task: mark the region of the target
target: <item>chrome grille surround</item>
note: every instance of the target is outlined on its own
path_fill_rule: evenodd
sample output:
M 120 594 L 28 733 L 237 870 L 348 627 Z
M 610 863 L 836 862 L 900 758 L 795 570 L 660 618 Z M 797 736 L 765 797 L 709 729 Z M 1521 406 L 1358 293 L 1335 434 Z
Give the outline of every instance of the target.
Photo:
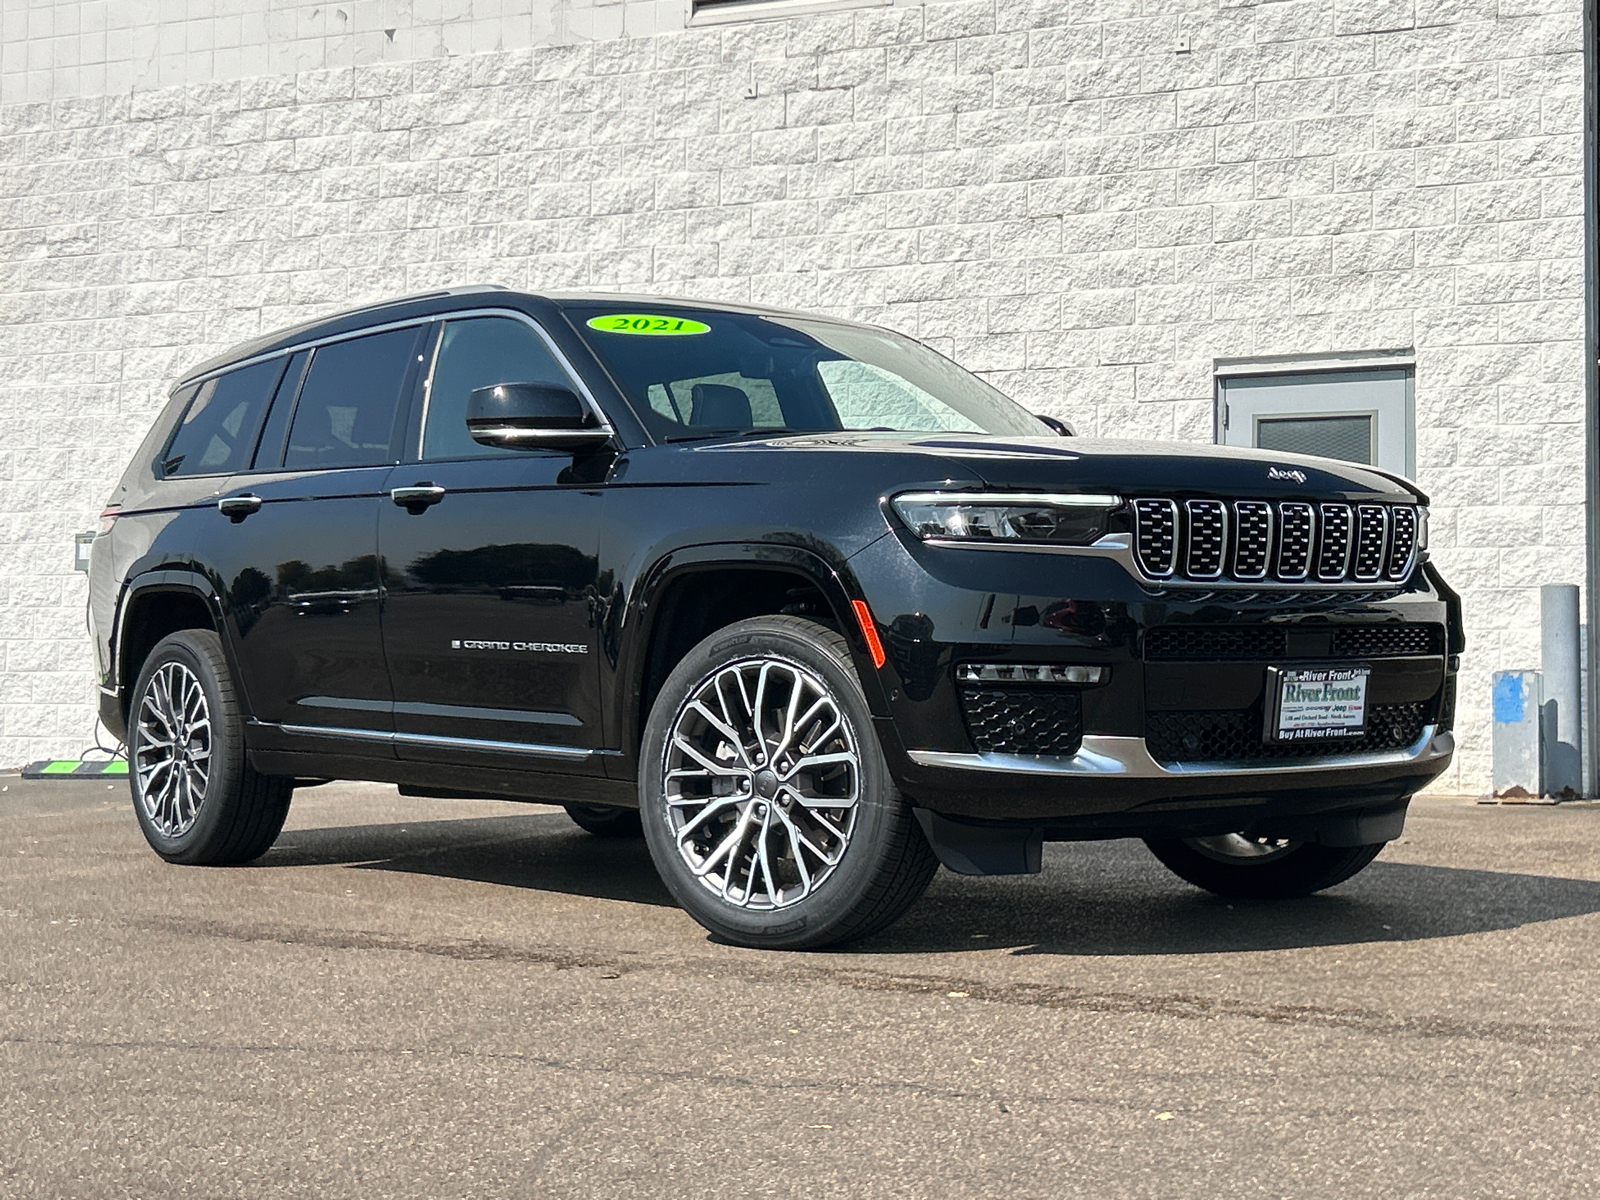
M 1132 560 L 1139 573 L 1154 582 L 1232 587 L 1255 585 L 1271 590 L 1293 585 L 1304 587 L 1392 587 L 1409 578 L 1421 557 L 1418 545 L 1423 515 L 1413 503 L 1366 502 L 1354 505 L 1334 501 L 1171 499 L 1147 496 L 1130 500 L 1133 515 Z
M 1227 506 L 1222 502 L 1215 500 L 1191 500 L 1186 503 L 1187 537 L 1186 574 L 1191 579 L 1217 579 L 1222 575 L 1228 538 Z
M 1143 573 L 1153 578 L 1167 578 L 1173 574 L 1176 566 L 1178 507 L 1175 501 L 1166 499 L 1143 499 L 1133 501 L 1136 555 Z
M 1382 576 L 1388 538 L 1389 516 L 1387 506 L 1374 504 L 1361 504 L 1356 509 L 1356 533 L 1353 557 L 1353 577 L 1364 582 L 1376 581 Z
M 1334 582 L 1342 580 L 1347 572 L 1351 555 L 1352 529 L 1352 515 L 1350 506 L 1337 503 L 1324 503 L 1319 506 L 1320 523 L 1316 573 L 1319 581 Z
M 1264 501 L 1235 501 L 1234 510 L 1236 529 L 1232 576 L 1240 580 L 1260 580 L 1266 577 L 1272 555 L 1273 514 L 1271 505 Z
M 1413 567 L 1416 553 L 1418 517 L 1416 510 L 1408 506 L 1396 506 L 1391 513 L 1392 534 L 1386 564 L 1386 576 L 1391 579 L 1402 579 L 1409 575 Z
M 1310 569 L 1315 529 L 1314 509 L 1309 503 L 1290 501 L 1279 504 L 1281 534 L 1278 549 L 1277 578 L 1286 581 L 1297 581 L 1306 579 Z

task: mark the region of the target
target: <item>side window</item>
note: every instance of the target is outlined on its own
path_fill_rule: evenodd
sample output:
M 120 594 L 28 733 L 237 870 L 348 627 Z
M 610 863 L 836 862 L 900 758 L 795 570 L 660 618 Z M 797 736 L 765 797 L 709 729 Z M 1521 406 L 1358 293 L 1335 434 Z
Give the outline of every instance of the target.
M 329 344 L 316 348 L 295 410 L 283 464 L 289 470 L 377 465 L 394 460 L 393 443 L 396 409 L 419 339 L 420 327 L 410 327 Z
M 427 395 L 420 447 L 421 459 L 445 459 L 485 457 L 519 452 L 481 445 L 472 439 L 465 425 L 467 400 L 474 389 L 505 383 L 530 383 L 572 387 L 572 382 L 537 333 L 524 322 L 511 318 L 490 316 L 448 321 L 444 327 Z
M 258 430 L 269 399 L 283 367 L 282 358 L 227 373 L 203 382 L 176 430 L 162 462 L 162 473 L 165 477 L 231 473 L 242 469 L 249 463 Z
M 277 470 L 282 462 L 286 432 L 293 412 L 294 403 L 310 352 L 299 351 L 292 355 L 279 383 L 260 436 L 251 466 L 256 470 Z
M 901 429 L 953 431 L 981 431 L 979 426 L 923 389 L 884 368 L 866 362 L 844 359 L 818 362 L 816 371 L 838 414 L 841 426 L 846 429 L 890 426 Z

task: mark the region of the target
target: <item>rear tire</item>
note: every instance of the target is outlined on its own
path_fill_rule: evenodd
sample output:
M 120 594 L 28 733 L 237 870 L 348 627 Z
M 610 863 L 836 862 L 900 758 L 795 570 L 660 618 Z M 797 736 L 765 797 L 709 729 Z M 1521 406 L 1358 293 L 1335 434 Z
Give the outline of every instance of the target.
M 579 804 L 566 804 L 564 808 L 573 822 L 590 834 L 605 838 L 635 838 L 643 835 L 638 810 L 617 807 Z
M 294 779 L 260 774 L 247 764 L 243 732 L 244 720 L 219 636 L 210 630 L 185 630 L 168 636 L 156 645 L 140 670 L 129 709 L 129 779 L 135 813 L 147 841 L 158 855 L 170 862 L 191 865 L 226 865 L 251 861 L 265 853 L 281 831 L 290 806 Z
M 939 864 L 888 771 L 847 646 L 842 636 L 814 622 L 778 615 L 737 622 L 711 635 L 689 652 L 668 677 L 652 708 L 641 748 L 640 811 L 646 842 L 662 879 L 679 903 L 705 928 L 726 941 L 752 948 L 811 949 L 865 937 L 891 924 L 921 895 Z
M 1335 847 L 1281 840 L 1247 838 L 1239 833 L 1215 837 L 1191 839 L 1145 839 L 1150 851 L 1170 870 L 1191 884 L 1227 898 L 1278 899 L 1301 897 L 1335 886 L 1357 874 L 1375 859 L 1388 843 Z

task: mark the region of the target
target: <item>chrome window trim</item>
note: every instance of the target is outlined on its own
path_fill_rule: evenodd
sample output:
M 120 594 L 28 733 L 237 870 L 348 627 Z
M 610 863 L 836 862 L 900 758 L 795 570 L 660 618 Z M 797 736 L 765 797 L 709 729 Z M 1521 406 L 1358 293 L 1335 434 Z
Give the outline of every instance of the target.
M 615 429 L 572 362 L 538 321 L 517 309 L 504 306 L 489 306 L 446 311 L 368 326 L 338 334 L 296 342 L 248 358 L 235 361 L 185 381 L 184 386 L 199 385 L 214 377 L 278 357 L 375 334 L 411 327 L 479 316 L 504 316 L 519 320 L 528 325 L 544 343 L 600 424 L 598 431 L 614 437 Z
M 1026 755 L 908 750 L 911 761 L 922 767 L 979 771 L 1028 776 L 1107 777 L 1174 780 L 1199 777 L 1271 778 L 1277 776 L 1369 768 L 1444 765 L 1454 752 L 1454 733 L 1429 723 L 1415 742 L 1401 750 L 1330 755 L 1312 760 L 1279 760 L 1277 765 L 1264 765 L 1261 759 L 1163 764 L 1150 755 L 1144 738 L 1085 734 L 1080 751 L 1071 756 Z

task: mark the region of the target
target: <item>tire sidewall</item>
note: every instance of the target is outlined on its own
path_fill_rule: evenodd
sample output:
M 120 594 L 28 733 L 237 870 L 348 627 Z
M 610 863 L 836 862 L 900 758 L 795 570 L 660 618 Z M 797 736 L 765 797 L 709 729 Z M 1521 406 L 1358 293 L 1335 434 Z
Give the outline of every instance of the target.
M 131 701 L 128 728 L 129 783 L 135 814 L 147 842 L 163 859 L 181 864 L 206 861 L 223 819 L 223 800 L 236 782 L 242 757 L 240 741 L 231 710 L 226 705 L 216 663 L 206 651 L 202 639 L 216 636 L 202 631 L 183 631 L 163 639 L 148 656 L 140 672 Z M 199 680 L 204 694 L 212 730 L 212 761 L 205 790 L 195 822 L 178 837 L 166 837 L 148 818 L 140 792 L 137 762 L 141 736 L 139 716 L 145 693 L 155 672 L 167 662 L 179 662 L 192 671 Z
M 777 620 L 756 619 L 729 626 L 705 639 L 680 661 L 661 688 L 648 719 L 641 748 L 640 813 L 646 840 L 660 876 L 679 904 L 713 933 L 736 942 L 774 947 L 825 942 L 829 930 L 847 922 L 877 881 L 880 864 L 903 802 L 890 777 L 854 667 L 829 643 L 827 629 L 818 625 L 815 639 Z M 856 823 L 841 862 L 812 895 L 791 906 L 775 910 L 749 911 L 722 903 L 692 875 L 675 846 L 664 800 L 664 752 L 666 740 L 686 701 L 708 675 L 733 662 L 752 657 L 773 658 L 790 663 L 822 679 L 834 696 L 857 747 L 861 782 Z

